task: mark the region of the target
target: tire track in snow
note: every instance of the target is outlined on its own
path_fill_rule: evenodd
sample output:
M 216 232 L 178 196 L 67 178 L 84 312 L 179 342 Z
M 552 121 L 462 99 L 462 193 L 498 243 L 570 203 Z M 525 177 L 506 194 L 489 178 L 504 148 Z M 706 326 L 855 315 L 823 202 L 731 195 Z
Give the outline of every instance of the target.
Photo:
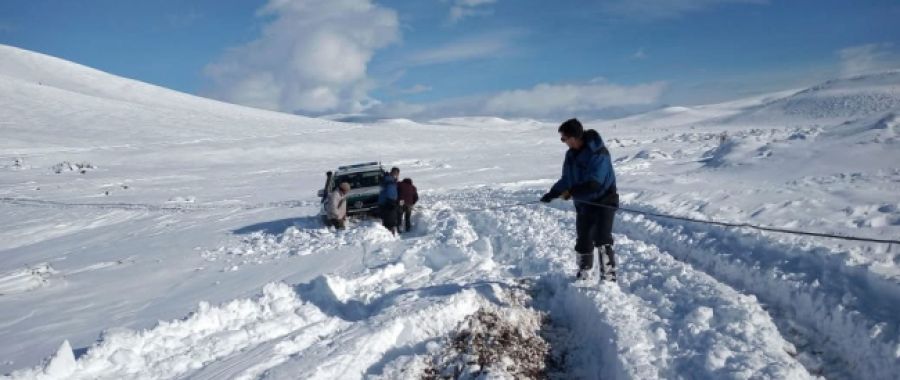
M 820 251 L 802 251 L 794 247 L 781 246 L 757 235 L 744 235 L 730 231 L 675 222 L 650 220 L 642 217 L 625 216 L 618 221 L 619 230 L 630 236 L 653 242 L 682 260 L 695 266 L 724 283 L 756 296 L 764 303 L 784 335 L 794 341 L 806 365 L 816 371 L 835 377 L 870 379 L 893 379 L 900 370 L 900 318 L 898 318 L 895 289 L 872 277 L 865 268 L 849 268 Z
M 623 291 L 638 296 L 660 319 L 654 328 L 656 335 L 667 337 L 670 372 L 663 375 L 666 378 L 680 377 L 695 378 L 709 377 L 720 378 L 787 378 L 796 379 L 809 377 L 807 370 L 789 354 L 796 352 L 794 347 L 783 338 L 772 319 L 753 296 L 746 296 L 716 279 L 681 262 L 654 246 L 617 235 L 617 247 L 622 257 L 620 283 Z
M 746 377 L 756 375 L 773 378 L 808 376 L 803 366 L 787 353 L 791 345 L 782 338 L 771 318 L 753 297 L 746 297 L 718 280 L 677 261 L 654 247 L 619 236 L 620 277 L 621 287 L 605 285 L 589 290 L 570 287 L 564 278 L 544 282 L 548 292 L 556 294 L 556 305 L 552 305 L 576 331 L 583 330 L 590 336 L 583 344 L 602 353 L 602 360 L 587 377 L 664 378 L 680 377 Z M 545 267 L 552 273 L 574 273 L 574 255 L 572 251 L 574 214 L 551 207 L 513 207 L 484 213 L 487 220 L 478 227 L 480 231 L 505 236 L 501 240 L 520 242 L 518 247 L 531 247 L 528 255 L 546 263 L 532 267 Z M 536 193 L 501 194 L 507 198 L 535 197 Z M 496 199 L 497 191 L 487 189 L 480 193 L 487 199 Z M 507 259 L 518 260 L 510 254 Z
M 572 236 L 565 232 L 574 227 L 574 220 L 565 212 L 551 208 L 515 207 L 478 213 L 472 216 L 482 234 L 493 236 L 509 244 L 497 254 L 499 262 L 514 267 L 513 271 L 525 275 L 542 275 L 535 285 L 535 300 L 542 310 L 547 311 L 556 324 L 573 332 L 574 341 L 565 343 L 568 374 L 577 378 L 591 379 L 612 378 L 634 378 L 649 379 L 660 378 L 667 363 L 653 359 L 661 356 L 654 338 L 647 333 L 652 322 L 645 317 L 653 314 L 638 302 L 639 298 L 619 292 L 615 287 L 587 290 L 570 286 L 570 279 L 562 273 L 574 273 L 574 256 L 571 252 Z M 479 196 L 480 190 L 472 197 L 477 199 L 466 207 L 482 207 L 477 198 L 496 199 L 496 194 Z
M 604 284 L 589 288 L 572 286 L 568 277 L 550 276 L 541 279 L 536 288 L 538 303 L 543 303 L 543 310 L 548 312 L 556 325 L 573 332 L 571 340 L 561 344 L 566 350 L 566 370 L 569 376 L 582 379 L 661 379 L 668 366 L 664 344 L 659 335 L 654 334 L 654 317 L 651 309 L 642 304 L 637 297 L 622 292 L 614 285 Z

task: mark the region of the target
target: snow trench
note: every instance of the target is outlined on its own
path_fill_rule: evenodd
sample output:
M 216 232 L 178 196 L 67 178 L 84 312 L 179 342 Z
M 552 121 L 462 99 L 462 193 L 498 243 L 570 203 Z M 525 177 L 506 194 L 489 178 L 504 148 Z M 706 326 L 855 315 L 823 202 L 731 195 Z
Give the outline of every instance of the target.
M 897 321 L 897 286 L 875 276 L 864 268 L 847 266 L 836 253 L 781 245 L 755 234 L 745 234 L 719 228 L 667 221 L 660 221 L 626 215 L 619 218 L 618 230 L 630 237 L 655 242 L 680 260 L 695 266 L 723 283 L 759 299 L 766 307 L 786 336 L 797 342 L 797 355 L 813 372 L 835 377 L 875 379 L 893 379 L 900 370 L 900 339 Z

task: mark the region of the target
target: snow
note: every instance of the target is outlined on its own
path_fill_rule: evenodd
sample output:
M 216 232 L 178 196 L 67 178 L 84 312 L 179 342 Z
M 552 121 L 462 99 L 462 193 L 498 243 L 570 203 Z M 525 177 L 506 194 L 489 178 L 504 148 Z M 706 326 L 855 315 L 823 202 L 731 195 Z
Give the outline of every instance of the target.
M 51 266 L 47 263 L 39 263 L 30 267 L 0 274 L 0 295 L 8 295 L 35 290 L 48 285 L 50 279 L 55 272 Z
M 0 341 L 0 373 L 11 379 L 148 378 L 505 378 L 838 378 L 893 379 L 900 370 L 900 259 L 896 246 L 733 229 L 620 213 L 614 230 L 620 282 L 572 286 L 574 214 L 571 202 L 535 203 L 557 177 L 564 151 L 553 122 L 485 116 L 449 118 L 425 122 L 397 119 L 364 124 L 342 123 L 240 107 L 159 88 L 14 47 L 0 46 Z M 890 239 L 900 238 L 900 156 L 896 136 L 900 103 L 898 72 L 885 72 L 719 104 L 667 108 L 625 118 L 587 123 L 602 134 L 613 155 L 623 204 L 633 209 L 691 217 Z M 344 232 L 322 226 L 316 217 L 324 172 L 339 165 L 373 161 L 399 167 L 421 190 L 412 231 L 395 238 L 374 219 L 354 219 Z

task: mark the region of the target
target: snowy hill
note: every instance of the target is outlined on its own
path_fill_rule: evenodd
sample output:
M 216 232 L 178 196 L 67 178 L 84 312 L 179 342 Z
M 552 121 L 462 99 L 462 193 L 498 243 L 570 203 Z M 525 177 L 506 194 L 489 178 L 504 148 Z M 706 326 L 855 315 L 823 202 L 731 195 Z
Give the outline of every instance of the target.
M 184 142 L 215 137 L 285 134 L 311 125 L 309 119 L 228 104 L 177 92 L 148 84 L 115 76 L 64 60 L 0 44 L 0 90 L 4 95 L 4 107 L 16 117 L 7 119 L 4 128 L 7 135 L 0 144 L 4 152 L 13 149 L 24 151 L 47 147 L 58 149 L 61 145 L 69 148 L 100 145 L 120 145 L 140 143 Z
M 727 119 L 727 122 L 747 124 L 754 123 L 782 123 L 786 121 L 793 122 L 826 123 L 838 121 L 854 120 L 883 114 L 887 112 L 900 110 L 900 71 L 890 71 L 882 73 L 863 75 L 850 78 L 833 80 L 798 92 L 792 95 L 765 103 Z
M 400 118 L 368 124 L 340 123 L 229 105 L 118 77 L 40 54 L 0 45 L 0 297 L 0 373 L 14 379 L 179 378 L 409 378 L 436 377 L 659 378 L 832 378 L 893 379 L 900 370 L 900 253 L 886 245 L 724 228 L 619 211 L 615 231 L 619 283 L 572 286 L 574 214 L 571 202 L 536 203 L 558 176 L 564 152 L 553 123 L 485 117 L 446 118 L 423 124 Z M 612 154 L 623 205 L 635 210 L 831 233 L 897 239 L 900 235 L 900 151 L 897 147 L 896 73 L 887 73 L 715 105 L 669 108 L 617 120 L 588 123 L 602 134 Z M 323 173 L 340 165 L 374 160 L 399 168 L 421 191 L 412 231 L 393 237 L 374 219 L 354 219 L 346 232 L 323 227 L 317 217 Z
M 99 99 L 107 102 L 114 101 L 152 107 L 191 111 L 199 109 L 214 111 L 227 110 L 229 114 L 252 112 L 260 114 L 265 112 L 256 109 L 252 109 L 185 94 L 145 83 L 116 76 L 75 63 L 50 56 L 6 45 L 0 45 L 0 74 L 8 81 L 18 81 L 20 85 L 27 84 L 50 87 L 57 90 Z M 269 117 L 284 118 L 284 114 L 270 113 Z

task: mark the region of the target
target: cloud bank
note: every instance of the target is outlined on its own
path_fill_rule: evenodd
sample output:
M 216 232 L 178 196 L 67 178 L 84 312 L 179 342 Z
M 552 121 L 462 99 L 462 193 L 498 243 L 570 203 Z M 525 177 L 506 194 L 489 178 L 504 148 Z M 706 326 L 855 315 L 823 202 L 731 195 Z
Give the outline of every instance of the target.
M 732 4 L 755 4 L 760 5 L 768 3 L 768 0 L 611 0 L 603 3 L 602 8 L 607 14 L 624 18 L 646 20 L 654 20 L 678 18 L 687 14 L 702 11 L 723 5 Z
M 599 79 L 587 83 L 539 84 L 529 89 L 510 90 L 492 94 L 444 100 L 421 104 L 412 104 L 400 102 L 380 104 L 368 110 L 367 115 L 371 118 L 391 118 L 398 117 L 423 119 L 458 116 L 480 116 L 528 117 L 541 119 L 580 116 L 620 116 L 628 110 L 639 109 L 646 110 L 658 105 L 661 96 L 668 86 L 666 82 L 654 82 L 629 86 L 609 83 Z
M 456 23 L 467 17 L 478 16 L 484 16 L 491 15 L 493 11 L 484 7 L 494 3 L 498 0 L 455 0 L 450 10 L 449 17 L 450 23 Z
M 626 86 L 602 82 L 600 83 L 576 84 L 539 84 L 530 89 L 508 91 L 502 92 L 489 98 L 485 104 L 484 111 L 489 114 L 543 116 L 555 114 L 572 113 L 597 110 L 607 108 L 653 104 L 658 100 L 667 84 L 663 82 L 657 82 L 632 86 Z
M 851 76 L 893 69 L 900 69 L 900 54 L 893 50 L 893 45 L 890 43 L 873 43 L 841 49 L 838 53 L 841 60 L 841 74 L 845 76 Z
M 368 64 L 376 50 L 397 41 L 400 37 L 397 14 L 392 10 L 375 5 L 369 0 L 270 0 L 257 14 L 266 20 L 261 37 L 247 44 L 230 49 L 218 60 L 205 68 L 204 73 L 211 82 L 210 96 L 234 103 L 267 109 L 308 114 L 319 114 L 335 112 L 357 112 L 367 107 L 372 101 L 367 94 L 371 86 L 366 70 Z
M 519 35 L 515 32 L 508 31 L 472 36 L 448 43 L 433 48 L 411 53 L 403 62 L 406 66 L 421 66 L 495 57 L 513 53 L 514 38 Z

